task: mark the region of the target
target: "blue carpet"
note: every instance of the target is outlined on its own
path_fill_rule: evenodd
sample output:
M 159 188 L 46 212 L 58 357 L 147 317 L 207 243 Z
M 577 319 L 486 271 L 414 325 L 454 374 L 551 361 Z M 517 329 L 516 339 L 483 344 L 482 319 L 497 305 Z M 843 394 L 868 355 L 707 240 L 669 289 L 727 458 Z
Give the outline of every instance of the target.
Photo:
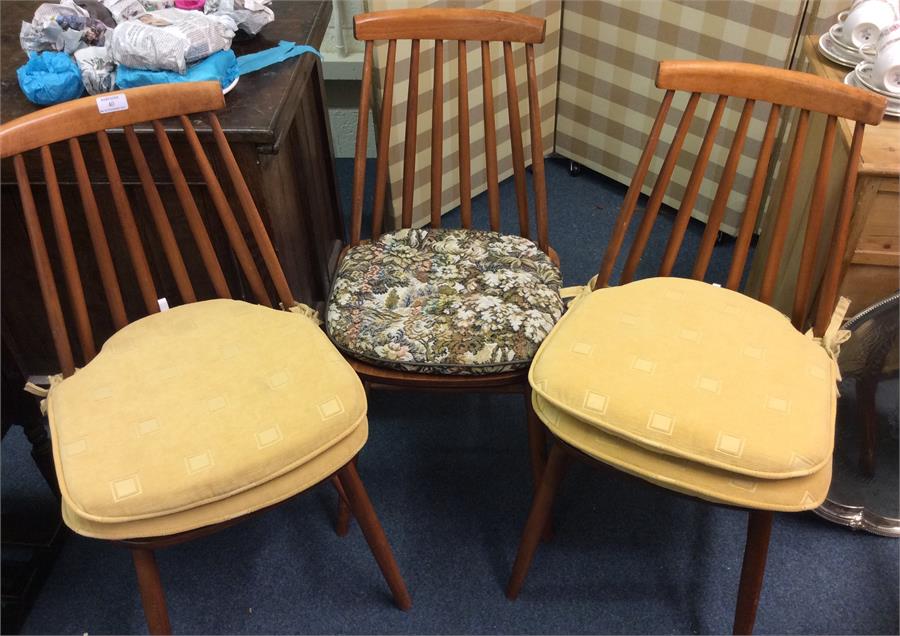
M 356 524 L 344 539 L 333 535 L 335 496 L 330 486 L 322 486 L 270 512 L 202 540 L 161 551 L 158 558 L 176 633 L 730 633 L 747 515 L 679 497 L 616 472 L 575 466 L 564 481 L 556 508 L 557 532 L 552 543 L 541 545 L 520 599 L 511 603 L 502 595 L 531 499 L 523 404 L 518 396 L 375 393 L 370 398 L 370 440 L 360 458 L 360 470 L 407 581 L 415 605 L 408 614 L 397 611 Z M 810 514 L 777 515 L 757 624 L 757 633 L 898 633 L 898 541 L 849 531 Z M 146 631 L 129 553 L 115 546 L 72 535 L 23 628 L 26 633 L 116 633 Z M 561 255 L 566 284 L 585 282 L 595 271 L 625 188 L 589 172 L 572 179 L 562 161 L 548 162 L 551 241 Z M 16 498 L 40 507 L 50 505 L 20 429 L 12 430 L 2 444 L 4 508 Z M 671 216 L 662 216 L 648 250 L 660 255 Z M 339 176 L 348 211 L 350 162 L 340 161 Z M 512 183 L 500 188 L 507 216 L 514 218 Z M 722 280 L 724 270 L 719 247 L 707 279 Z M 690 253 L 704 226 L 692 224 L 683 252 Z M 483 194 L 474 203 L 481 222 L 485 219 Z

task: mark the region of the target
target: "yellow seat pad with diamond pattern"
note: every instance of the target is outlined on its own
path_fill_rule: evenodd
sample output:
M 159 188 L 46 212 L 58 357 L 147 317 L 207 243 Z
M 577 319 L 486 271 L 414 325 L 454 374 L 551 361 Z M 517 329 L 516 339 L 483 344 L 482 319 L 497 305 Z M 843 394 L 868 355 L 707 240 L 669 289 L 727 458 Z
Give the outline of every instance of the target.
M 647 279 L 586 294 L 577 301 L 548 336 L 535 356 L 529 375 L 531 386 L 546 403 L 592 427 L 651 450 L 737 474 L 766 479 L 785 479 L 815 474 L 830 464 L 833 446 L 836 391 L 835 365 L 821 346 L 796 330 L 784 316 L 771 307 L 739 293 L 694 280 L 667 277 Z
M 47 398 L 56 469 L 68 514 L 91 522 L 119 524 L 135 520 L 157 518 L 209 505 L 258 487 L 292 472 L 292 483 L 311 484 L 330 475 L 303 476 L 296 473 L 308 464 L 332 472 L 357 453 L 366 435 L 351 446 L 338 444 L 366 424 L 366 400 L 360 380 L 316 324 L 307 317 L 239 301 L 219 299 L 188 304 L 142 318 L 115 333 L 91 362 L 53 388 Z M 345 455 L 326 462 L 312 462 L 333 447 Z M 240 512 L 251 510 L 254 504 L 245 497 Z

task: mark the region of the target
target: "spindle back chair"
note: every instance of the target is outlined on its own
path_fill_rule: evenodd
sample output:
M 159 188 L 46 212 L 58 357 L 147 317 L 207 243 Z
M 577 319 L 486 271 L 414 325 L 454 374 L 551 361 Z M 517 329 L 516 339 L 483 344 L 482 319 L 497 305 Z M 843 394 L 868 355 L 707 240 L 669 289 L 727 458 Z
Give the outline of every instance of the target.
M 431 125 L 431 227 L 441 227 L 444 124 L 444 43 L 456 43 L 458 76 L 459 190 L 462 228 L 470 228 L 472 224 L 469 102 L 467 48 L 468 42 L 479 42 L 481 54 L 486 168 L 490 230 L 500 232 L 500 207 L 495 106 L 492 78 L 491 42 L 502 42 L 510 136 L 520 236 L 530 238 L 523 132 L 521 122 L 513 44 L 523 44 L 525 51 L 537 244 L 545 253 L 550 254 L 547 224 L 546 185 L 534 45 L 544 42 L 545 20 L 536 17 L 504 12 L 467 9 L 413 9 L 385 11 L 354 16 L 355 38 L 366 42 L 355 154 L 350 244 L 355 245 L 361 241 L 367 141 L 367 119 L 370 106 L 375 40 L 387 40 L 388 44 L 378 132 L 376 172 L 371 234 L 376 239 L 383 231 L 388 178 L 388 155 L 394 98 L 395 66 L 398 40 L 411 40 L 411 48 L 403 166 L 401 228 L 411 228 L 414 189 L 419 85 L 420 45 L 422 40 L 435 40 Z
M 742 63 L 711 61 L 661 61 L 655 84 L 665 92 L 599 267 L 592 291 L 613 285 L 613 274 L 677 90 L 690 94 L 652 188 L 642 218 L 625 257 L 618 285 L 634 281 L 701 96 L 710 93 L 716 102 L 657 270 L 660 278 L 672 275 L 729 98 L 741 100 L 740 118 L 722 171 L 690 277 L 704 281 L 756 105 L 762 102 L 771 106 L 724 287 L 738 292 L 770 170 L 779 122 L 789 117 L 788 109 L 799 109 L 793 141 L 785 159 L 786 184 L 778 202 L 758 300 L 770 305 L 778 278 L 803 155 L 813 113 L 823 114 L 826 118 L 808 215 L 791 320 L 796 329 L 805 330 L 811 321 L 815 336 L 822 337 L 835 309 L 851 217 L 864 127 L 880 123 L 886 105 L 883 97 L 808 74 Z M 559 439 L 554 439 L 540 488 L 535 497 L 507 588 L 507 597 L 515 599 L 522 587 L 541 532 L 549 517 L 556 491 L 572 457 L 596 465 L 599 460 Z M 734 623 L 734 634 L 752 633 L 761 589 L 773 517 L 772 510 L 751 508 Z M 855 122 L 838 212 L 829 233 L 825 221 L 825 200 L 839 116 Z M 817 257 L 827 259 L 824 279 L 818 291 L 813 287 L 812 274 Z M 808 311 L 813 298 L 817 298 L 813 312 Z M 822 241 L 823 229 L 829 238 Z
M 376 240 L 384 231 L 386 198 L 388 194 L 388 166 L 398 40 L 412 40 L 407 100 L 402 189 L 401 228 L 411 228 L 414 190 L 421 40 L 435 40 L 431 123 L 430 220 L 432 228 L 441 228 L 444 122 L 444 61 L 445 43 L 456 43 L 458 80 L 459 188 L 462 229 L 473 227 L 469 96 L 468 42 L 478 42 L 481 51 L 487 186 L 490 230 L 500 232 L 500 206 L 496 128 L 491 59 L 491 42 L 502 42 L 512 156 L 520 235 L 533 241 L 557 266 L 559 260 L 548 239 L 546 182 L 534 45 L 545 41 L 545 20 L 531 16 L 505 12 L 457 8 L 437 9 L 426 8 L 381 11 L 354 16 L 354 35 L 365 44 L 364 62 L 355 155 L 350 233 L 347 250 L 361 244 L 366 163 L 368 112 L 371 106 L 375 41 L 387 39 L 387 54 L 378 128 L 377 155 L 371 237 Z M 516 392 L 525 395 L 532 468 L 536 487 L 544 462 L 545 444 L 542 428 L 532 410 L 526 369 L 479 375 L 443 375 L 411 372 L 382 367 L 348 356 L 348 361 L 363 379 L 366 388 L 411 388 L 442 391 Z M 536 232 L 530 228 L 523 131 L 519 106 L 519 91 L 512 45 L 524 45 L 527 86 Z M 345 531 L 348 511 L 342 504 L 339 532 Z
M 806 227 L 791 318 L 798 330 L 805 327 L 810 304 L 817 291 L 813 287 L 813 269 L 818 258 L 829 256 L 814 315 L 815 331 L 821 336 L 834 309 L 850 222 L 864 126 L 879 124 L 885 103 L 879 96 L 810 75 L 741 63 L 693 61 L 662 61 L 657 74 L 657 87 L 666 90 L 600 265 L 594 288 L 608 286 L 629 226 L 676 91 L 687 91 L 690 95 L 652 189 L 644 213 L 625 260 L 618 284 L 631 283 L 642 258 L 702 93 L 717 99 L 659 265 L 658 276 L 671 275 L 690 220 L 728 99 L 742 100 L 741 113 L 718 184 L 691 273 L 693 279 L 703 280 L 706 275 L 757 102 L 771 105 L 765 130 L 724 287 L 739 290 L 770 170 L 779 122 L 790 117 L 789 108 L 798 108 L 794 140 L 784 160 L 786 167 L 785 186 L 778 201 L 771 242 L 757 299 L 771 305 L 780 268 L 812 114 L 821 113 L 826 119 Z M 855 121 L 838 214 L 828 242 L 821 240 L 832 157 L 839 117 Z
M 62 198 L 59 174 L 74 173 L 107 307 L 116 332 L 132 321 L 165 310 L 158 295 L 165 273 L 154 268 L 145 246 L 150 239 L 139 230 L 145 225 L 135 214 L 136 199 L 129 196 L 122 173 L 134 167 L 169 270 L 183 305 L 202 300 L 197 289 L 212 289 L 214 298 L 230 299 L 243 296 L 243 289 L 229 289 L 222 262 L 236 260 L 253 301 L 261 305 L 308 313 L 295 301 L 263 221 L 215 113 L 226 105 L 218 81 L 150 86 L 81 99 L 43 109 L 0 126 L 0 158 L 12 159 L 28 236 L 62 377 L 67 378 L 97 355 L 98 344 L 89 312 L 104 302 L 86 296 L 80 264 L 87 256 L 76 254 L 72 239 L 78 205 Z M 150 633 L 170 633 L 170 623 L 153 550 L 212 533 L 265 508 L 250 510 L 233 519 L 164 536 L 134 537 L 119 541 L 131 549 Z M 329 478 L 342 497 L 343 507 L 354 513 L 399 606 L 407 610 L 411 602 L 388 544 L 353 462 L 347 463 Z M 56 254 L 48 248 L 28 169 L 33 150 L 39 155 L 55 237 Z M 216 251 L 205 221 L 192 191 L 198 171 L 214 205 L 217 219 L 226 232 L 230 249 Z M 178 212 L 164 208 L 157 184 L 170 178 L 195 245 L 179 245 L 173 226 Z M 96 158 L 82 151 L 96 142 L 119 226 L 103 226 L 104 212 L 110 207 L 104 190 L 93 188 L 88 165 L 96 167 Z M 149 124 L 167 173 L 154 175 L 143 138 Z M 144 306 L 129 315 L 125 282 L 133 274 Z M 115 157 L 109 139 L 108 130 L 123 131 L 130 157 Z M 183 131 L 183 139 L 172 140 L 165 120 L 175 118 Z M 186 263 L 197 249 L 205 272 L 190 272 Z M 206 119 L 212 143 L 201 141 L 196 122 Z M 117 268 L 115 256 L 126 254 L 130 273 Z M 66 144 L 71 165 L 63 160 L 64 151 L 54 152 L 54 144 Z M 79 350 L 71 342 L 69 325 L 73 321 Z M 67 293 L 60 294 L 58 278 L 63 280 Z M 53 270 L 57 255 L 61 276 Z M 206 152 L 209 145 L 216 148 L 212 157 Z M 235 214 L 235 202 L 244 214 Z
M 163 120 L 177 118 L 234 254 L 254 301 L 273 307 L 273 296 L 286 309 L 296 304 L 262 220 L 214 111 L 224 107 L 224 97 L 213 81 L 186 86 L 176 85 L 139 88 L 121 94 L 123 109 L 103 113 L 95 100 L 87 99 L 40 110 L 0 127 L 0 157 L 12 159 L 40 287 L 63 377 L 73 374 L 76 358 L 66 324 L 63 301 L 53 271 L 26 165 L 27 153 L 38 150 L 59 256 L 62 263 L 68 308 L 73 317 L 82 363 L 88 363 L 98 351 L 70 230 L 73 208 L 63 202 L 57 172 L 64 162 L 62 149 L 55 155 L 52 145 L 66 142 L 108 308 L 115 330 L 124 327 L 132 319 L 160 311 L 158 290 L 162 273 L 152 269 L 120 168 L 130 159 L 136 171 L 167 263 L 182 303 L 198 301 L 195 289 L 199 272 L 189 272 L 182 249 L 177 243 L 169 213 L 165 210 L 141 140 L 135 130 L 135 124 L 149 123 L 169 174 L 156 176 L 171 179 L 208 278 L 217 298 L 232 298 L 220 261 L 229 255 L 216 253 L 187 178 L 187 156 L 177 156 Z M 101 219 L 105 193 L 94 191 L 79 137 L 93 136 L 101 156 L 119 228 L 105 228 Z M 122 273 L 116 270 L 109 238 L 120 234 L 143 302 L 143 312 L 129 318 L 121 287 Z M 192 121 L 204 112 L 218 155 L 211 161 Z M 131 157 L 115 157 L 107 134 L 108 129 L 122 129 Z M 232 203 L 236 197 L 244 216 L 236 216 Z

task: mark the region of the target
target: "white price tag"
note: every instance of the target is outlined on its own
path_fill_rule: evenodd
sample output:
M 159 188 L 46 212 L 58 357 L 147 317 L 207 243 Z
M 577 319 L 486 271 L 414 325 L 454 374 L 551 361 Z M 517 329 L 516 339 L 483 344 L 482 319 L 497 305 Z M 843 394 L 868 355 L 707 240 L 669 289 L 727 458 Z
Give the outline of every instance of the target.
M 129 109 L 126 95 L 122 93 L 112 95 L 102 96 L 96 98 L 98 109 L 101 114 L 112 112 L 120 111 Z
M 165 311 L 169 309 L 169 306 L 166 298 L 164 297 L 158 299 L 158 304 L 161 311 Z

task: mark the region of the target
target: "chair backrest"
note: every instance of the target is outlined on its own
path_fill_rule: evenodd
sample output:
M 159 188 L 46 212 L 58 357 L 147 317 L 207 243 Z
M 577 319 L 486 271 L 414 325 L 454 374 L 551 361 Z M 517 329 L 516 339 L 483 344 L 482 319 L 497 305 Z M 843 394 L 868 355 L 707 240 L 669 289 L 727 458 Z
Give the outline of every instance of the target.
M 693 266 L 692 278 L 701 280 L 705 277 L 757 101 L 771 105 L 765 130 L 738 235 L 734 245 L 726 287 L 736 291 L 740 285 L 769 170 L 779 119 L 788 117 L 790 107 L 799 109 L 793 144 L 787 157 L 785 182 L 772 228 L 772 240 L 763 272 L 758 300 L 771 304 L 783 252 L 812 112 L 827 116 L 809 209 L 791 318 L 796 328 L 803 328 L 813 292 L 812 276 L 818 248 L 827 255 L 826 270 L 813 314 L 815 332 L 821 336 L 835 306 L 842 261 L 846 246 L 864 127 L 880 123 L 886 103 L 883 97 L 808 74 L 749 64 L 712 61 L 662 61 L 659 66 L 655 85 L 666 91 L 618 217 L 598 273 L 595 288 L 608 286 L 676 91 L 687 91 L 690 95 L 648 199 L 644 216 L 633 238 L 619 282 L 630 283 L 641 260 L 701 94 L 711 94 L 717 99 L 661 260 L 659 276 L 669 276 L 678 256 L 728 98 L 743 99 L 741 113 Z M 819 245 L 838 116 L 855 121 L 839 209 L 829 244 Z
M 388 160 L 397 40 L 411 39 L 411 49 L 403 169 L 401 227 L 411 227 L 415 171 L 420 48 L 420 40 L 435 40 L 431 132 L 431 223 L 434 228 L 441 226 L 444 82 L 443 78 L 444 42 L 456 42 L 458 65 L 459 188 L 462 227 L 469 228 L 472 222 L 467 47 L 469 41 L 480 42 L 484 108 L 484 126 L 490 229 L 500 231 L 500 211 L 497 148 L 491 62 L 491 42 L 502 42 L 512 154 L 520 233 L 530 239 L 523 139 L 512 43 L 525 44 L 533 180 L 538 246 L 548 254 L 547 207 L 534 44 L 544 42 L 545 20 L 515 13 L 468 9 L 407 9 L 361 14 L 354 17 L 355 37 L 366 42 L 356 145 L 352 206 L 351 245 L 358 244 L 361 234 L 366 158 L 368 112 L 370 106 L 374 40 L 388 40 L 388 46 L 378 136 L 372 236 L 377 238 L 383 230 L 385 199 L 387 195 Z
M 247 284 L 258 303 L 273 306 L 270 289 L 286 309 L 294 305 L 290 289 L 264 225 L 214 111 L 225 106 L 220 84 L 213 82 L 162 85 L 133 89 L 96 97 L 87 97 L 37 111 L 0 126 L 0 158 L 12 157 L 29 239 L 56 353 L 64 376 L 74 373 L 75 359 L 64 316 L 72 315 L 83 362 L 94 358 L 97 348 L 70 228 L 77 206 L 63 199 L 57 174 L 60 166 L 69 167 L 62 152 L 54 154 L 50 145 L 66 141 L 107 306 L 116 331 L 130 322 L 113 254 L 127 254 L 147 315 L 160 311 L 157 292 L 158 278 L 151 268 L 120 170 L 128 159 L 114 154 L 107 130 L 122 129 L 133 166 L 137 173 L 162 250 L 182 303 L 196 302 L 195 283 L 189 272 L 143 148 L 134 124 L 150 123 L 170 179 L 204 267 L 216 297 L 232 298 L 220 261 L 182 167 L 189 158 L 177 155 L 162 120 L 177 117 L 187 142 Z M 26 165 L 28 152 L 36 150 L 39 155 L 62 274 L 66 284 L 68 308 L 64 312 Z M 102 219 L 107 197 L 106 190 L 95 194 L 79 136 L 95 136 L 119 227 L 104 227 Z M 219 156 L 216 166 L 224 166 L 232 194 L 228 194 L 191 121 L 205 112 Z M 233 214 L 232 195 L 244 211 L 242 222 Z M 268 279 L 264 281 L 253 255 L 261 256 Z M 254 254 L 247 242 L 244 228 L 248 228 L 255 244 Z M 125 245 L 114 244 L 119 238 Z

